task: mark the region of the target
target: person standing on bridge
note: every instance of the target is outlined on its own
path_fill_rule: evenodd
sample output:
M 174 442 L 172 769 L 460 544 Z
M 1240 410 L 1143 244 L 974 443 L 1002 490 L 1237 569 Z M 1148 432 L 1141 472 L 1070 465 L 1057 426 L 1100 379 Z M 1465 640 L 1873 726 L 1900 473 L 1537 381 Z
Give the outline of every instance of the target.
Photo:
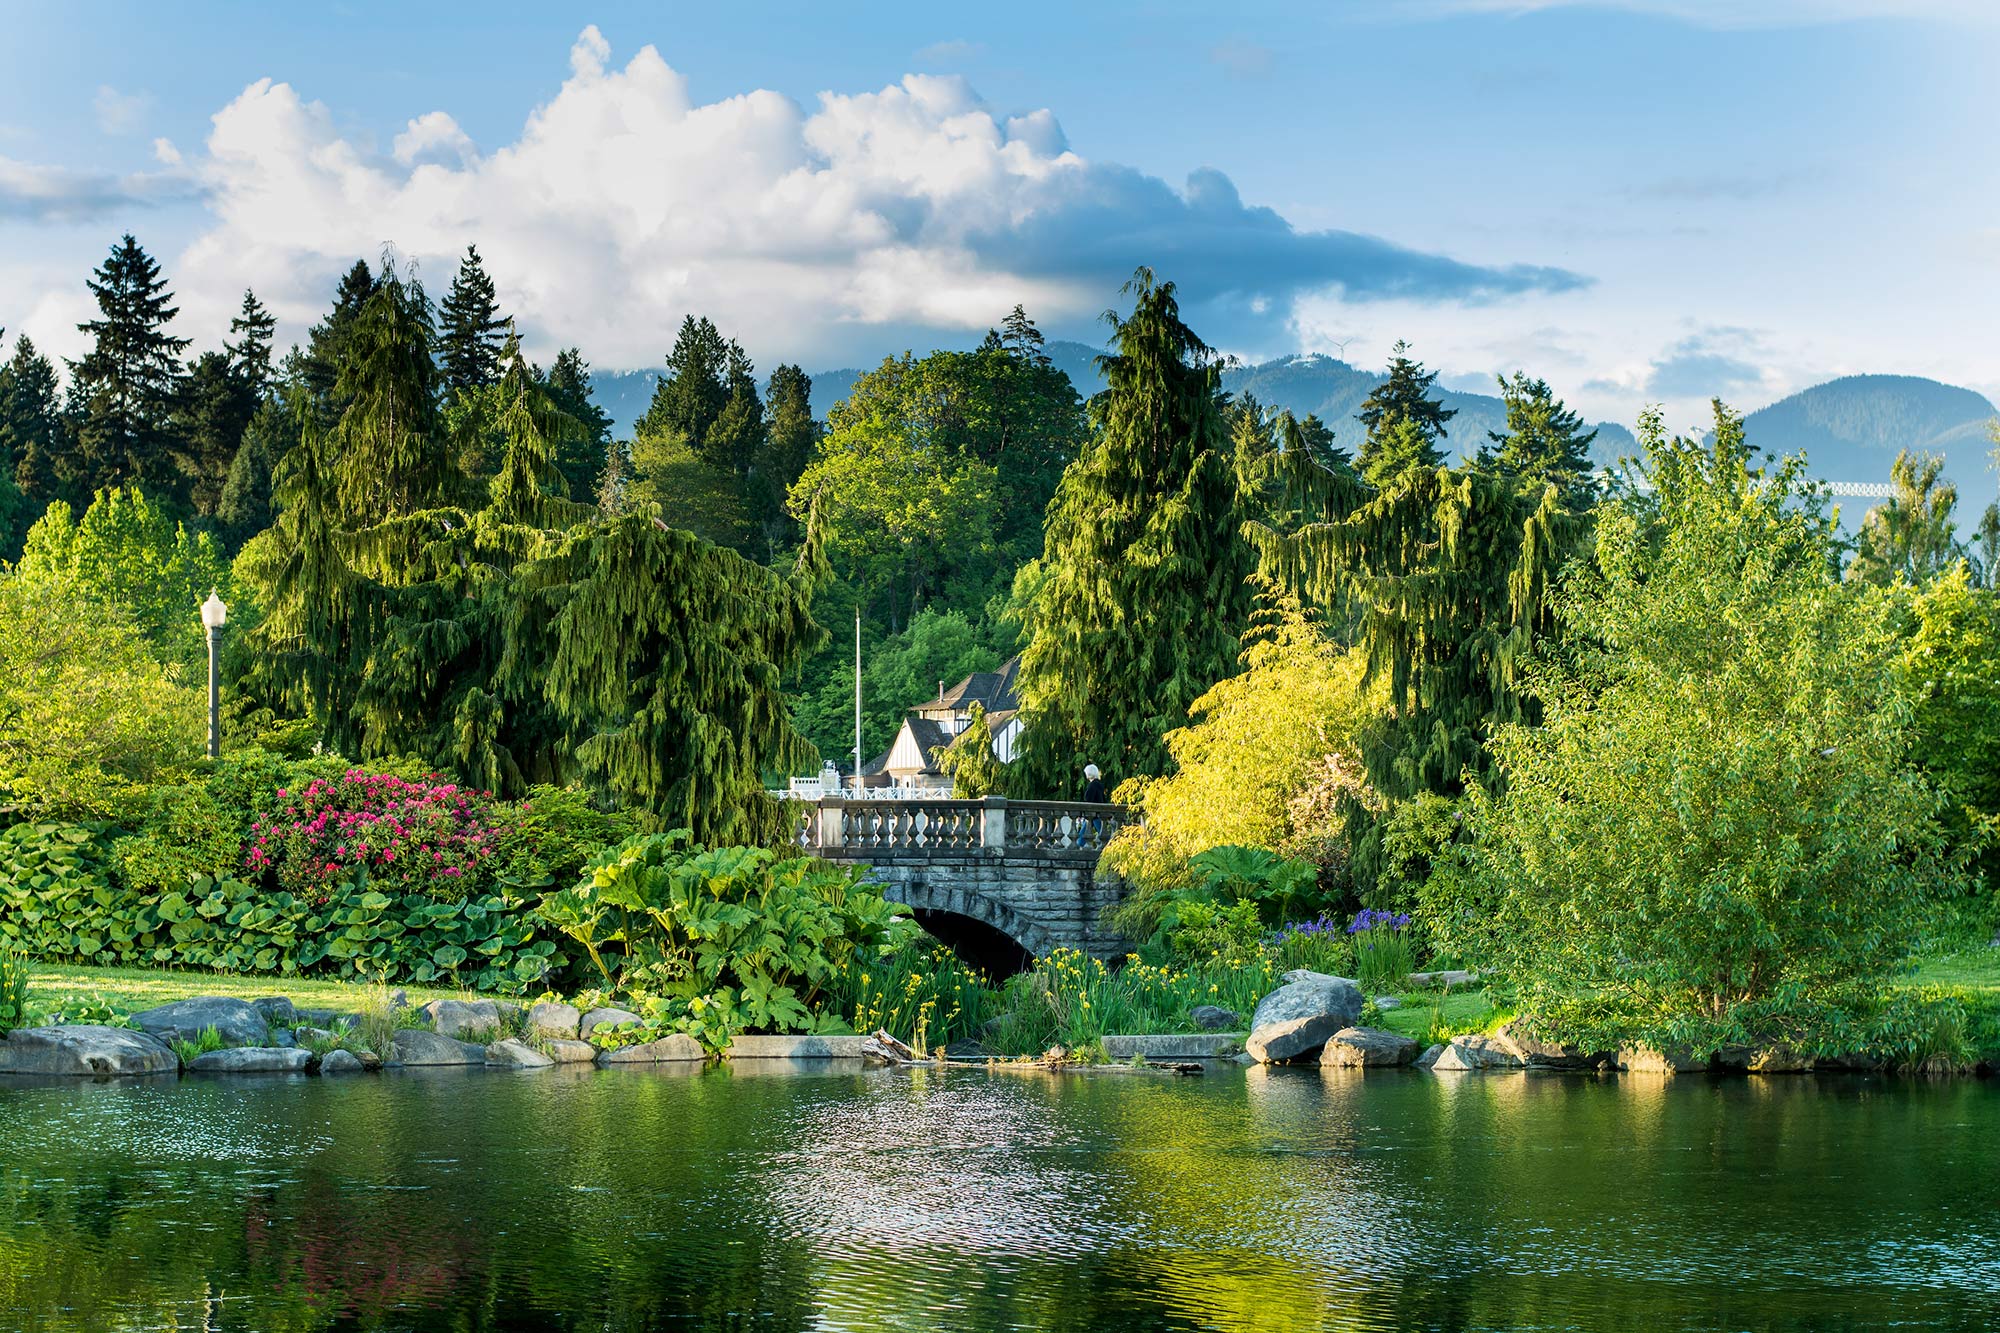
M 1083 771 L 1086 779 L 1082 800 L 1087 803 L 1104 803 L 1108 800 L 1099 767 L 1093 763 L 1086 765 Z

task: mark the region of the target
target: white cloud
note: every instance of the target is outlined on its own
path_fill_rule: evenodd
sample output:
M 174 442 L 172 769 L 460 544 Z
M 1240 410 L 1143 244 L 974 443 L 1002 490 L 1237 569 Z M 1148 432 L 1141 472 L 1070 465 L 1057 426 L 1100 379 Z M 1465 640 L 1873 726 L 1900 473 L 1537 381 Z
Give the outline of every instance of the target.
M 151 105 L 152 97 L 144 92 L 125 94 L 109 85 L 101 85 L 96 91 L 93 101 L 93 108 L 99 126 L 106 134 L 119 135 L 132 133 L 140 128 Z
M 468 241 L 477 244 L 534 353 L 575 341 L 602 367 L 655 363 L 684 313 L 710 313 L 769 364 L 777 357 L 844 365 L 890 341 L 986 328 L 1018 300 L 1045 323 L 1078 327 L 1098 313 L 1137 263 L 1154 263 L 1222 338 L 1235 326 L 1279 334 L 1300 293 L 1338 291 L 1353 300 L 1451 301 L 1574 287 L 1582 280 L 1555 268 L 1477 266 L 1346 232 L 1297 230 L 1271 210 L 1245 205 L 1221 172 L 1197 171 L 1184 191 L 1117 164 L 1089 162 L 1070 147 L 1049 111 L 1004 118 L 987 109 L 963 78 L 914 74 L 876 92 L 822 94 L 813 110 L 768 90 L 697 104 L 684 77 L 649 46 L 615 69 L 603 35 L 587 27 L 570 50 L 571 77 L 513 141 L 482 155 L 443 110 L 411 120 L 386 159 L 342 135 L 328 110 L 281 81 L 259 80 L 215 115 L 199 172 L 213 223 L 170 268 L 193 327 L 219 326 L 250 285 L 298 332 L 322 313 L 338 272 L 393 243 L 434 286 L 445 283 Z
M 157 137 L 153 140 L 152 149 L 155 160 L 169 167 L 180 167 L 183 163 L 183 157 L 177 147 L 166 137 Z
M 117 174 L 35 164 L 0 156 L 0 218 L 41 223 L 69 223 L 96 218 L 119 211 L 188 197 L 194 193 L 194 183 L 183 173 L 175 171 Z

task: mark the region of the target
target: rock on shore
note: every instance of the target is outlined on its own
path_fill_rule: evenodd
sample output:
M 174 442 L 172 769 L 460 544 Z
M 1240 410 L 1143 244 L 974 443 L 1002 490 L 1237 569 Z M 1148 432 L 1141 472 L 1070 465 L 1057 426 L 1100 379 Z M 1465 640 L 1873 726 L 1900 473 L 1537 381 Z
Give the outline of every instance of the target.
M 264 1012 L 251 1002 L 219 996 L 202 996 L 154 1008 L 132 1015 L 132 1022 L 141 1030 L 169 1044 L 177 1040 L 197 1042 L 206 1030 L 213 1028 L 225 1046 L 266 1046 L 269 1041 L 269 1024 Z
M 1259 1063 L 1276 1063 L 1309 1056 L 1320 1050 L 1337 1032 L 1354 1025 L 1364 1002 L 1359 986 L 1353 980 L 1302 970 L 1285 973 L 1285 983 L 1264 997 L 1255 1010 L 1244 1049 Z
M 94 1077 L 178 1073 L 181 1061 L 165 1041 L 142 1031 L 98 1025 L 74 1025 L 12 1030 L 0 1043 L 0 1074 L 15 1074 Z
M 1398 1066 L 1410 1064 L 1418 1055 L 1417 1041 L 1385 1029 L 1350 1027 L 1339 1031 L 1328 1041 L 1321 1053 L 1320 1064 L 1324 1067 L 1344 1067 L 1348 1068 Z

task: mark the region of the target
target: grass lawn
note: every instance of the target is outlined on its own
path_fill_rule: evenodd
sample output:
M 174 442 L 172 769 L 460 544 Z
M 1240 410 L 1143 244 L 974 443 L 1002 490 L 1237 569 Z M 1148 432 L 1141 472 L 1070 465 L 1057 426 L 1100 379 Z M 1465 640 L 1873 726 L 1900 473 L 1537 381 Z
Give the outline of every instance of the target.
M 368 983 L 269 975 L 153 969 L 34 965 L 29 994 L 44 1006 L 53 1007 L 62 997 L 96 995 L 121 1009 L 134 1012 L 197 996 L 216 995 L 245 999 L 284 995 L 302 1007 L 357 1010 L 376 987 Z M 410 986 L 389 988 L 406 990 L 412 1003 L 420 1005 L 432 999 L 465 998 L 469 991 Z
M 1456 1033 L 1480 1030 L 1490 1025 L 1486 1020 L 1492 1017 L 1493 1003 L 1484 987 L 1467 987 L 1447 993 L 1435 990 L 1396 992 L 1402 1006 L 1382 1014 L 1385 1027 L 1402 1035 L 1421 1040 L 1431 1026 L 1434 1009 L 1444 1024 Z
M 1919 986 L 1944 986 L 1971 991 L 1985 991 L 2000 994 L 2000 948 L 1975 948 L 1969 950 L 1923 960 L 1912 974 L 1904 978 L 1901 984 Z

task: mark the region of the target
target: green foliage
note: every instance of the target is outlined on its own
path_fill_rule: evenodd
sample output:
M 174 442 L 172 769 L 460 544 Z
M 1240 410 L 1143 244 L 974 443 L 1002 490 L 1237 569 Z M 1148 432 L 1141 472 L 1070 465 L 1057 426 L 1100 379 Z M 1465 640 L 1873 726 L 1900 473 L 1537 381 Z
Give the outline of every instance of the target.
M 838 970 L 827 1008 L 836 1013 L 852 1015 L 852 1027 L 863 1034 L 882 1029 L 910 1045 L 920 1058 L 953 1042 L 978 1038 L 985 1024 L 997 1012 L 999 995 L 983 976 L 946 947 L 926 938 L 916 941 L 891 954 L 875 958 L 860 957 Z
M 504 367 L 503 352 L 510 322 L 499 315 L 495 284 L 484 268 L 476 246 L 469 244 L 445 299 L 439 308 L 438 355 L 444 388 L 452 392 L 474 391 L 498 381 Z
M 41 817 L 94 819 L 125 816 L 143 808 L 143 787 L 199 755 L 203 710 L 199 693 L 171 681 L 125 614 L 116 607 L 84 603 L 64 589 L 0 573 L 0 804 Z
M 0 1038 L 16 1027 L 30 1026 L 29 993 L 33 971 L 28 959 L 14 950 L 4 941 L 0 941 Z
M 1464 813 L 1460 803 L 1426 792 L 1396 806 L 1380 820 L 1378 869 L 1369 890 L 1360 896 L 1366 908 L 1396 912 L 1411 912 L 1437 867 L 1447 862 L 1463 837 Z
M 1221 959 L 1200 960 L 1184 967 L 1154 965 L 1133 959 L 1114 971 L 1101 960 L 1061 947 L 1038 961 L 1034 969 L 1009 978 L 1002 991 L 1002 1011 L 989 1039 L 1001 1052 L 1037 1056 L 1058 1044 L 1074 1057 L 1101 1053 L 1101 1039 L 1108 1034 L 1187 1032 L 1195 1030 L 1190 1011 L 1201 1005 L 1217 1005 L 1248 1016 L 1263 996 L 1280 984 L 1281 973 L 1269 953 L 1243 963 Z
M 1913 594 L 1910 607 L 1912 626 L 1896 664 L 1902 691 L 1912 702 L 1909 760 L 1925 771 L 1944 800 L 1943 823 L 1952 844 L 1974 855 L 1989 892 L 2000 882 L 2000 724 L 2000 596 L 1990 589 L 1973 587 L 1962 565 Z
M 966 728 L 950 742 L 938 759 L 939 769 L 951 778 L 953 797 L 963 799 L 976 799 L 1005 793 L 1009 778 L 1009 768 L 997 758 L 985 708 L 975 701 L 968 710 Z
M 1217 683 L 1192 703 L 1186 725 L 1166 734 L 1165 742 L 1174 770 L 1143 786 L 1139 799 L 1145 819 L 1122 828 L 1105 851 L 1104 865 L 1144 891 L 1183 883 L 1186 860 L 1215 846 L 1261 846 L 1320 865 L 1322 888 L 1330 892 L 1345 889 L 1347 806 L 1363 807 L 1370 797 L 1358 781 L 1361 742 L 1382 705 L 1381 690 L 1363 687 L 1363 655 L 1340 648 L 1294 598 L 1275 595 L 1260 608 L 1245 639 L 1241 672 Z
M 1189 940 L 1208 939 L 1207 949 L 1216 947 L 1210 932 L 1248 939 L 1252 920 L 1263 930 L 1292 919 L 1319 898 L 1316 867 L 1307 862 L 1286 858 L 1264 848 L 1226 845 L 1204 850 L 1186 861 L 1184 871 L 1171 881 L 1140 888 L 1107 912 L 1107 921 L 1128 938 L 1169 945 L 1175 958 L 1190 957 L 1176 941 L 1177 935 Z M 1249 913 L 1230 912 L 1238 904 L 1248 905 Z
M 936 696 L 940 680 L 949 685 L 975 672 L 995 670 L 1003 659 L 988 630 L 960 611 L 926 608 L 917 613 L 902 632 L 864 642 L 863 677 L 863 746 L 866 758 L 875 756 L 890 744 L 908 710 Z M 834 659 L 818 677 L 818 689 L 792 694 L 794 723 L 823 755 L 845 755 L 852 749 L 854 685 L 851 640 L 842 654 L 841 636 L 835 635 Z
M 662 1002 L 654 1017 L 720 1048 L 730 1032 L 814 1030 L 826 996 L 844 972 L 906 945 L 917 931 L 902 909 L 861 884 L 856 873 L 808 858 L 748 847 L 698 848 L 686 829 L 628 840 L 591 860 L 586 880 L 545 900 L 540 915 L 585 949 L 608 985 Z
M 499 804 L 492 811 L 496 834 L 492 873 L 496 880 L 517 890 L 575 883 L 592 855 L 637 833 L 640 820 L 632 811 L 602 811 L 581 788 L 540 785 L 530 788 L 518 803 Z
M 1884 587 L 1897 580 L 1919 586 L 1928 583 L 1966 553 L 1956 538 L 1952 513 L 1958 497 L 1957 486 L 1941 477 L 1945 459 L 1936 455 L 1912 456 L 1908 450 L 1899 451 L 1890 471 L 1894 496 L 1866 513 L 1848 573 L 1850 578 Z
M 1266 931 L 1258 903 L 1247 897 L 1230 902 L 1195 899 L 1180 900 L 1170 908 L 1171 923 L 1164 932 L 1172 958 L 1185 963 L 1216 959 L 1239 965 L 1258 957 Z
M 79 408 L 75 443 L 79 457 L 72 466 L 80 494 L 116 484 L 142 486 L 161 496 L 178 496 L 184 487 L 173 457 L 179 442 L 173 419 L 182 377 L 180 356 L 190 343 L 165 331 L 179 311 L 158 266 L 129 233 L 123 236 L 88 284 L 100 316 L 78 327 L 92 339 L 92 348 L 72 366 L 73 395 Z
M 518 993 L 536 983 L 558 962 L 553 940 L 536 940 L 533 918 L 499 896 L 443 903 L 417 893 L 393 898 L 359 883 L 341 886 L 324 904 L 314 905 L 286 891 L 271 892 L 240 880 L 203 877 L 156 898 L 115 885 L 84 853 L 93 836 L 86 830 L 47 825 L 18 825 L 0 833 L 0 937 L 44 962 L 213 969 L 226 972 L 334 975 L 372 980 L 454 984 L 485 992 Z
M 1372 487 L 1388 488 L 1412 470 L 1434 471 L 1445 461 L 1437 443 L 1446 436 L 1446 422 L 1457 413 L 1429 396 L 1439 372 L 1429 371 L 1406 355 L 1407 345 L 1399 340 L 1394 346 L 1387 379 L 1373 389 L 1355 415 L 1367 431 L 1359 459 L 1359 471 Z
M 1358 982 L 1364 993 L 1371 996 L 1403 989 L 1415 965 L 1415 954 L 1407 919 L 1398 915 L 1393 918 L 1376 917 L 1353 935 Z
M 114 843 L 113 851 L 123 883 L 141 896 L 151 897 L 188 886 L 192 880 L 204 876 L 219 878 L 235 873 L 240 866 L 244 822 L 235 811 L 226 809 L 207 784 L 179 784 L 156 789 L 141 831 Z
M 224 1049 L 225 1043 L 216 1027 L 211 1026 L 203 1029 L 194 1040 L 178 1037 L 173 1040 L 172 1047 L 183 1065 L 191 1064 L 199 1056 Z
M 1128 319 L 1113 318 L 1115 353 L 1102 362 L 1109 388 L 1092 403 L 1094 439 L 1065 473 L 1047 512 L 1042 578 L 1021 670 L 1021 694 L 1029 720 L 1019 757 L 1025 789 L 1068 794 L 1078 785 L 1084 763 L 1096 762 L 1113 788 L 1128 777 L 1161 775 L 1171 762 L 1162 738 L 1185 721 L 1191 704 L 1234 667 L 1250 611 L 1252 554 L 1239 535 L 1241 522 L 1231 442 L 1224 424 L 1217 358 L 1181 320 L 1173 288 L 1142 268 L 1127 287 L 1135 305 Z
M 1545 382 L 1518 371 L 1511 378 L 1499 377 L 1499 385 L 1506 412 L 1506 432 L 1487 432 L 1495 450 L 1481 449 L 1482 460 L 1533 485 L 1548 483 L 1558 487 L 1572 507 L 1583 508 L 1594 500 L 1596 489 L 1589 449 L 1598 432 L 1585 429 L 1582 417 L 1566 407 Z
M 1818 1050 L 1842 1041 L 1855 1005 L 1909 949 L 1928 905 L 1954 882 L 1941 861 L 1931 793 L 1904 767 L 1906 706 L 1896 687 L 1893 609 L 1886 599 L 1834 577 L 1832 527 L 1802 487 L 1796 458 L 1769 475 L 1751 467 L 1739 420 L 1718 405 L 1714 445 L 1666 437 L 1656 413 L 1642 420 L 1643 475 L 1653 489 L 1625 492 L 1599 520 L 1595 567 L 1575 570 L 1562 589 L 1567 655 L 1547 662 L 1532 678 L 1546 722 L 1503 726 L 1493 742 L 1507 789 L 1496 802 L 1475 791 L 1478 872 L 1493 886 L 1490 954 L 1541 1024 L 1594 1046 L 1632 1037 L 1704 1051 L 1737 1041 Z
M 197 607 L 213 589 L 230 605 L 233 621 L 244 621 L 250 609 L 237 590 L 229 563 L 211 534 L 192 532 L 143 491 L 123 488 L 99 491 L 79 520 L 66 504 L 53 504 L 29 531 L 15 577 L 73 601 L 79 614 L 96 614 L 99 608 L 109 609 L 136 625 L 158 660 L 189 686 L 206 683 L 207 643 Z

